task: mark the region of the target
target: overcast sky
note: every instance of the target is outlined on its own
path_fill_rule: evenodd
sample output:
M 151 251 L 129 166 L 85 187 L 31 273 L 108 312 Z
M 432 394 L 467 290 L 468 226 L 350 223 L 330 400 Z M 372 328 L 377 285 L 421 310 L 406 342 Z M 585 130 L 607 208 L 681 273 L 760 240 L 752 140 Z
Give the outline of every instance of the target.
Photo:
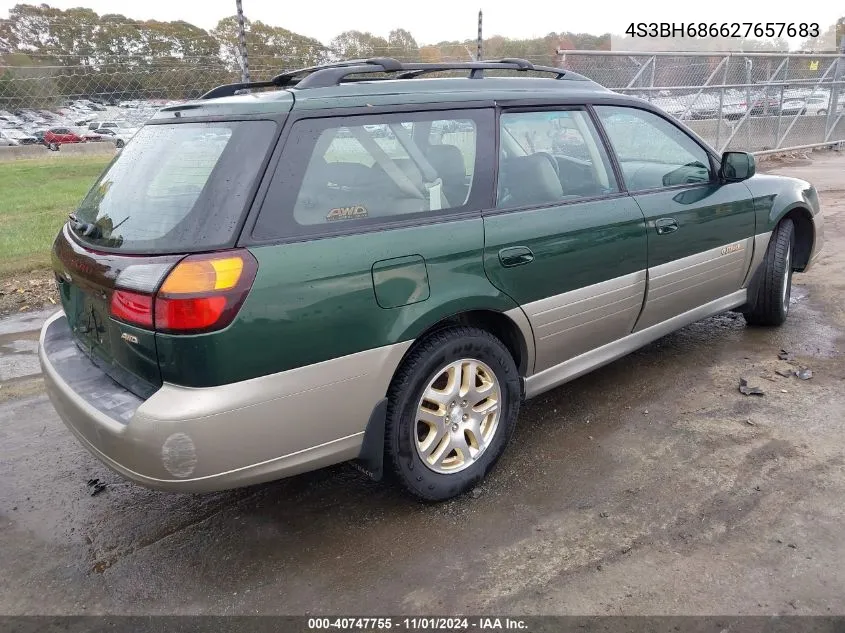
M 517 38 L 541 36 L 550 32 L 623 33 L 630 22 L 819 22 L 823 30 L 845 11 L 840 2 L 832 0 L 812 0 L 808 2 L 773 2 L 769 0 L 709 0 L 703 4 L 677 0 L 659 0 L 648 2 L 625 0 L 603 0 L 596 2 L 531 2 L 508 0 L 427 0 L 415 2 L 402 2 L 398 0 L 325 0 L 302 2 L 271 0 L 243 0 L 245 16 L 316 38 L 325 43 L 345 29 L 366 30 L 385 37 L 392 28 L 402 27 L 410 31 L 421 44 L 476 37 L 477 10 L 484 10 L 484 36 L 497 34 Z M 207 29 L 212 28 L 219 19 L 235 13 L 235 0 L 144 0 L 137 2 L 122 0 L 46 0 L 49 5 L 65 9 L 82 5 L 101 13 L 119 13 L 135 19 L 185 20 Z M 0 18 L 8 17 L 7 11 L 18 1 L 0 0 Z M 44 0 L 28 0 L 32 5 Z

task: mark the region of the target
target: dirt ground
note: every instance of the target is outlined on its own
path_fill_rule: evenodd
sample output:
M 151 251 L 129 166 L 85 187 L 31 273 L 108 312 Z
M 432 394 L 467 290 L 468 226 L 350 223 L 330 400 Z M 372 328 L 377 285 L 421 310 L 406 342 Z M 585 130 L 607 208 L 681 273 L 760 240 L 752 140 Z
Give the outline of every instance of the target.
M 781 329 L 751 329 L 732 312 L 697 323 L 525 405 L 517 431 L 500 465 L 476 493 L 441 505 L 419 505 L 394 488 L 371 482 L 347 465 L 278 482 L 228 493 L 181 495 L 153 492 L 121 481 L 81 448 L 58 419 L 44 394 L 35 359 L 36 332 L 46 312 L 30 312 L 0 320 L 0 569 L 0 614 L 318 614 L 482 613 L 531 614 L 845 614 L 845 426 L 845 357 L 843 353 L 845 314 L 845 155 L 815 154 L 809 159 L 766 163 L 768 170 L 809 179 L 818 186 L 825 211 L 827 249 L 812 272 L 795 276 L 790 319 Z M 766 391 L 762 397 L 740 395 L 737 388 L 740 376 Z M 95 477 L 109 484 L 101 494 L 89 496 L 85 482 Z M 775 373 L 803 367 L 814 373 L 807 381 Z M 778 360 L 780 349 L 791 351 L 793 361 Z

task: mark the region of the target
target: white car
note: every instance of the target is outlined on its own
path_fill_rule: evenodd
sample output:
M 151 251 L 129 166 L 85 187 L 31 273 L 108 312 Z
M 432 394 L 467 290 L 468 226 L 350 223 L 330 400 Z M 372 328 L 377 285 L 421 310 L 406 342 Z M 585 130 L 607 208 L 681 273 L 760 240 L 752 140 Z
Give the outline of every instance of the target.
M 123 128 L 101 127 L 94 131 L 103 137 L 103 140 L 109 140 L 113 142 L 118 149 L 120 149 L 124 147 L 138 131 L 138 128 Z
M 3 129 L 0 133 L 0 137 L 4 138 L 4 139 L 13 141 L 17 145 L 35 145 L 39 143 L 36 137 L 19 129 Z
M 785 100 L 781 107 L 781 113 L 786 115 L 799 113 L 809 115 L 826 115 L 829 107 L 829 97 L 810 97 L 805 99 L 800 98 Z

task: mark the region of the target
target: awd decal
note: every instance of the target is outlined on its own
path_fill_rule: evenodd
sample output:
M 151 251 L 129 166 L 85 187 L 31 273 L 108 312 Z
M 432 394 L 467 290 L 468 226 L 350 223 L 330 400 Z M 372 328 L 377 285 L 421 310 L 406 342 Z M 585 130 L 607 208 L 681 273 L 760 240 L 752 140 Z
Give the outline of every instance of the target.
M 135 344 L 139 343 L 139 339 L 134 335 L 127 333 L 122 333 L 121 335 L 121 339 L 129 343 Z
M 721 250 L 721 255 L 725 255 L 733 253 L 739 251 L 744 250 L 744 243 L 740 242 L 741 243 L 737 243 L 723 247 Z
M 358 205 L 359 206 L 352 206 L 340 207 L 332 209 L 326 217 L 327 221 L 345 220 L 362 218 L 369 216 L 366 207 Z

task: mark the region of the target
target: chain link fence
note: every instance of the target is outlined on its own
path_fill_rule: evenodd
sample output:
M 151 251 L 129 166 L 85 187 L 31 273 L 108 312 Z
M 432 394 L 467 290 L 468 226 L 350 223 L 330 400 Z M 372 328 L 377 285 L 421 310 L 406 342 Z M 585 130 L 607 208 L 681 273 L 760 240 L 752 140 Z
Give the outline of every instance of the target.
M 735 53 L 729 54 L 624 53 L 601 51 L 559 51 L 528 60 L 574 70 L 613 90 L 647 99 L 690 126 L 717 150 L 738 149 L 757 152 L 845 141 L 845 56 L 830 54 Z M 236 56 L 209 55 L 154 62 L 131 56 L 108 58 L 97 65 L 33 65 L 0 65 L 0 135 L 36 134 L 40 129 L 60 126 L 95 126 L 98 121 L 116 121 L 131 128 L 139 126 L 164 104 L 197 98 L 215 85 L 241 81 L 241 69 Z M 312 65 L 314 55 L 277 54 L 272 58 L 250 57 L 251 79 L 266 80 L 285 69 Z M 436 51 L 439 61 L 467 61 L 475 52 L 468 46 L 451 46 Z M 325 48 L 326 60 L 340 56 Z M 391 56 L 392 50 L 378 51 L 379 55 Z M 432 61 L 418 55 L 415 60 Z
M 832 54 L 783 54 L 753 53 L 723 54 L 629 53 L 586 51 L 560 51 L 560 66 L 585 75 L 611 89 L 648 100 L 684 122 L 719 151 L 730 149 L 761 152 L 845 141 L 845 79 L 845 56 Z

